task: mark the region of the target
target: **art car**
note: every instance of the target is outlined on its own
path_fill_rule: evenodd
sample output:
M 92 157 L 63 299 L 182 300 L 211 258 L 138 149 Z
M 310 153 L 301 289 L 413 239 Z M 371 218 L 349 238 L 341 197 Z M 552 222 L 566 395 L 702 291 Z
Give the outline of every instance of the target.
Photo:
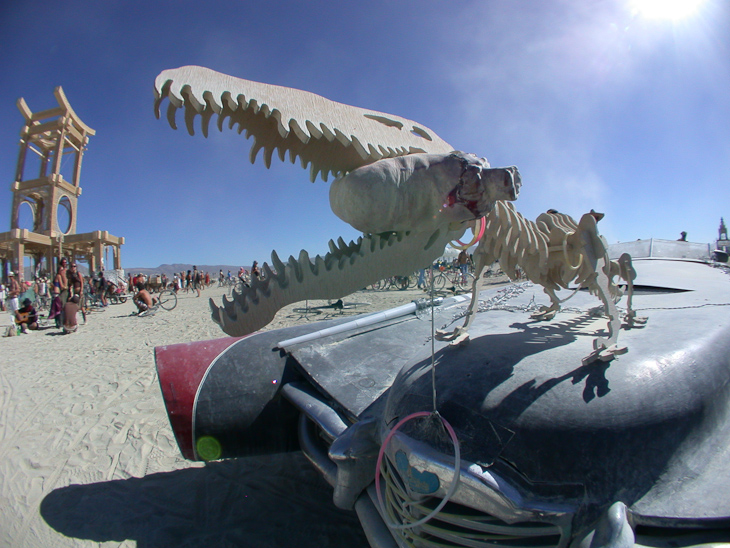
M 632 309 L 647 322 L 621 326 L 620 341 L 626 353 L 584 363 L 596 336 L 607 332 L 603 306 L 585 290 L 577 290 L 550 322 L 530 317 L 549 301 L 539 286 L 526 281 L 482 292 L 467 346 L 436 340 L 435 331 L 452 329 L 462 321 L 470 303 L 461 295 L 421 301 L 389 311 L 217 340 L 156 348 L 156 360 L 164 401 L 181 450 L 188 459 L 202 460 L 301 450 L 333 488 L 333 505 L 357 512 L 372 547 L 425 546 L 478 547 L 554 546 L 558 547 L 641 546 L 680 547 L 730 543 L 729 451 L 730 443 L 730 279 L 727 268 L 712 263 L 688 243 L 653 240 L 610 246 L 612 259 L 631 251 L 635 271 Z M 625 312 L 625 299 L 618 303 L 619 312 Z
M 458 151 L 422 124 L 390 114 L 349 106 L 303 91 L 230 77 L 198 66 L 163 71 L 155 81 L 156 114 L 167 99 L 166 118 L 174 129 L 178 109 L 191 135 L 198 117 L 205 136 L 212 119 L 252 138 L 251 161 L 261 152 L 268 167 L 274 152 L 309 167 L 311 180 L 336 176 L 329 189 L 332 212 L 363 234 L 356 242 L 330 241 L 330 252 L 311 260 L 306 250 L 284 262 L 275 254 L 262 269 L 264 276 L 220 304 L 211 301 L 212 318 L 231 338 L 156 348 L 155 357 L 165 405 L 181 451 L 190 460 L 212 460 L 301 450 L 333 488 L 333 505 L 356 511 L 372 547 L 680 547 L 730 543 L 728 449 L 730 434 L 730 280 L 726 271 L 709 262 L 709 248 L 699 252 L 689 242 L 637 241 L 610 250 L 596 228 L 603 215 L 592 210 L 577 221 L 553 209 L 528 222 L 511 204 L 523 189 L 517 167 L 492 168 L 486 159 Z M 434 296 L 390 311 L 259 333 L 284 305 L 311 299 L 339 299 L 385 277 L 407 275 L 432 263 L 473 225 L 476 273 L 472 296 Z M 496 260 L 512 280 L 521 269 L 530 281 L 480 292 L 483 271 Z

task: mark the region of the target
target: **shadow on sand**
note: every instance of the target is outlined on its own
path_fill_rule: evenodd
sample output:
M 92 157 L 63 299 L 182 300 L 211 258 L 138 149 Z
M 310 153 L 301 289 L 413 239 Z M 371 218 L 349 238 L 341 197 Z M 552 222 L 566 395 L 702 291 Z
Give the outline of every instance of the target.
M 369 546 L 355 513 L 337 509 L 332 502 L 332 489 L 314 470 L 300 452 L 209 463 L 204 467 L 153 474 L 144 477 L 59 488 L 48 494 L 41 503 L 41 515 L 50 526 L 66 536 L 100 542 L 134 540 L 139 548 L 180 547 L 318 547 L 364 547 Z

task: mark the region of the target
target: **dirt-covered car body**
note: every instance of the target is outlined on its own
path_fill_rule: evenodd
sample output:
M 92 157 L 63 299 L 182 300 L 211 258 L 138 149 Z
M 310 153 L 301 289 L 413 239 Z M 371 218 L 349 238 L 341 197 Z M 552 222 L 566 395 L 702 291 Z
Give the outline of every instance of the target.
M 351 322 L 350 318 L 259 333 L 247 337 L 156 348 L 156 361 L 166 406 L 182 452 L 190 459 L 215 459 L 301 449 L 332 486 L 335 505 L 356 510 L 372 546 L 684 546 L 730 542 L 730 397 L 730 278 L 724 269 L 695 260 L 634 259 L 637 274 L 633 306 L 647 324 L 621 331 L 619 343 L 629 351 L 608 362 L 581 363 L 592 350 L 592 340 L 607 328 L 598 299 L 580 290 L 551 322 L 531 321 L 529 312 L 547 301 L 540 287 L 525 283 L 484 291 L 469 345 L 457 348 L 432 339 L 433 329 L 451 328 L 461 321 L 468 301 L 465 297 L 445 297 L 432 312 L 430 306 L 405 315 L 381 316 L 338 333 L 320 332 L 314 340 L 298 342 L 297 337 Z

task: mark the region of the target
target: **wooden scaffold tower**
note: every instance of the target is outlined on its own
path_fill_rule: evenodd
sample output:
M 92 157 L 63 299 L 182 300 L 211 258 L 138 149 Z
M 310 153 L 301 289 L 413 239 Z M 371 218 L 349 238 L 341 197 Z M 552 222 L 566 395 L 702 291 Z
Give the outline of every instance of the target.
M 120 247 L 124 244 L 124 238 L 111 235 L 106 231 L 77 234 L 78 200 L 82 190 L 79 184 L 82 159 L 90 137 L 96 132 L 83 123 L 71 107 L 60 86 L 54 92 L 59 107 L 35 113 L 30 110 L 23 98 L 18 99 L 17 105 L 24 119 L 24 125 L 21 130 L 20 149 L 15 177 L 11 187 L 13 195 L 10 232 L 0 233 L 0 260 L 2 264 L 2 278 L 6 279 L 8 271 L 13 270 L 24 276 L 25 257 L 31 257 L 31 276 L 55 272 L 55 260 L 66 257 L 73 261 L 87 262 L 90 273 L 104 268 L 104 257 L 107 247 L 112 248 L 114 269 L 121 269 Z M 31 172 L 31 178 L 25 178 L 30 151 L 40 159 L 39 172 Z M 73 158 L 73 171 L 68 182 L 62 175 L 62 160 Z M 32 220 L 32 228 L 21 228 L 21 210 L 28 207 Z

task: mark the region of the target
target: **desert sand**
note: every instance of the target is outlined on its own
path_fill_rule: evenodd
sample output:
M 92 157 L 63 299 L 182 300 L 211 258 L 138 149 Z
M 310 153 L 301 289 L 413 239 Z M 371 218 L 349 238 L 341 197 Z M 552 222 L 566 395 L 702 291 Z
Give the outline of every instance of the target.
M 209 316 L 208 298 L 219 300 L 225 289 L 214 287 L 205 290 L 201 298 L 181 292 L 176 309 L 136 318 L 131 300 L 91 314 L 76 334 L 62 335 L 54 327 L 0 340 L 0 546 L 13 548 L 117 546 L 159 547 L 290 546 L 343 547 L 368 546 L 354 512 L 340 511 L 331 502 L 332 491 L 299 453 L 204 463 L 186 461 L 181 456 L 167 418 L 155 370 L 153 351 L 154 346 L 225 337 Z M 361 305 L 341 313 L 351 315 L 394 307 L 424 296 L 423 291 L 360 291 L 343 300 Z M 324 309 L 318 314 L 303 314 L 301 303 L 283 309 L 268 329 L 325 319 L 340 313 Z M 0 325 L 10 325 L 10 315 L 0 312 Z M 308 303 L 311 308 L 328 304 L 318 301 Z

